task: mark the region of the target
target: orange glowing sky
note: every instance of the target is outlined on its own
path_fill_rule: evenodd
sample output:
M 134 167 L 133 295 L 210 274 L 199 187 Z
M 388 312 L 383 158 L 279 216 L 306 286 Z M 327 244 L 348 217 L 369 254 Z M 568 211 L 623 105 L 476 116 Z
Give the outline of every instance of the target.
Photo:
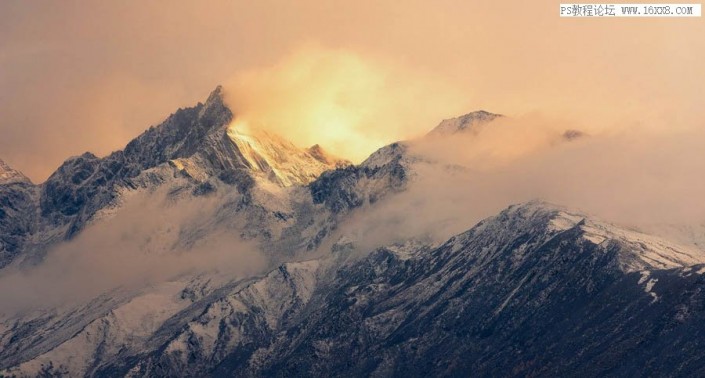
M 703 126 L 705 74 L 705 19 L 559 19 L 556 1 L 508 2 L 484 1 L 333 1 L 329 0 L 273 1 L 119 1 L 110 2 L 10 0 L 0 2 L 0 157 L 40 183 L 67 157 L 89 150 L 100 155 L 119 148 L 150 125 L 158 123 L 177 108 L 201 102 L 217 84 L 230 84 L 232 105 L 255 122 L 267 122 L 300 145 L 309 143 L 318 135 L 340 153 L 359 160 L 371 147 L 397 139 L 415 136 L 445 118 L 480 108 L 513 116 L 536 112 L 600 131 L 623 125 L 665 130 Z

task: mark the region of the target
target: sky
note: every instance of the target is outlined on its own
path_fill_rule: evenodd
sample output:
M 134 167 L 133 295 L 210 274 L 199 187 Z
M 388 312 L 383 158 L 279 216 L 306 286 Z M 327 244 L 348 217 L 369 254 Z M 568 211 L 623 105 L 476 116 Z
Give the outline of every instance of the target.
M 217 84 L 225 84 L 229 103 L 244 122 L 276 130 L 300 145 L 317 143 L 356 162 L 382 144 L 419 135 L 443 119 L 479 109 L 520 117 L 536 114 L 595 133 L 642 128 L 662 134 L 703 127 L 705 72 L 701 69 L 705 56 L 705 22 L 701 19 L 559 19 L 557 1 L 508 2 L 484 1 L 309 1 L 131 1 L 107 2 L 8 0 L 0 2 L 0 158 L 40 183 L 68 157 L 89 151 L 102 155 L 121 148 L 130 140 L 177 109 L 203 101 Z

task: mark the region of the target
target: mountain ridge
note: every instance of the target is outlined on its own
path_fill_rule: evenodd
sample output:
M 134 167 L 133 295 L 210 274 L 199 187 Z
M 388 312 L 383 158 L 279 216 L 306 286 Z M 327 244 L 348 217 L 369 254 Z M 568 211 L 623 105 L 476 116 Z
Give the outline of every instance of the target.
M 437 241 L 419 234 L 401 237 L 394 235 L 373 243 L 366 232 L 354 229 L 356 221 L 384 229 L 373 210 L 395 202 L 384 202 L 414 187 L 428 170 L 445 173 L 447 166 L 416 154 L 412 142 L 396 142 L 380 148 L 357 166 L 330 156 L 318 144 L 304 149 L 267 132 L 237 128 L 236 116 L 224 105 L 220 86 L 201 105 L 179 110 L 131 141 L 124 149 L 101 158 L 89 153 L 69 158 L 44 184 L 36 185 L 22 181 L 0 186 L 0 263 L 0 279 L 13 273 L 30 278 L 34 267 L 57 262 L 45 258 L 58 245 L 80 248 L 87 237 L 100 239 L 83 251 L 91 264 L 103 254 L 117 253 L 118 261 L 139 260 L 157 242 L 159 269 L 177 257 L 193 257 L 187 268 L 140 286 L 109 286 L 98 294 L 79 299 L 73 290 L 60 305 L 43 304 L 10 314 L 0 311 L 0 376 L 295 376 L 413 376 L 473 374 L 491 376 L 623 375 L 634 372 L 683 376 L 705 374 L 705 332 L 705 252 L 612 224 L 571 209 L 538 200 L 511 205 L 452 236 Z M 440 123 L 445 131 L 476 133 L 498 115 L 478 111 Z M 242 275 L 221 266 L 223 262 L 247 264 L 236 257 L 243 253 L 262 254 L 262 266 Z M 229 258 L 197 269 L 209 253 L 220 249 Z M 129 203 L 135 212 L 120 218 Z M 423 216 L 412 211 L 403 216 Z
M 576 370 L 592 376 L 640 362 L 662 344 L 664 337 L 676 341 L 680 334 L 677 327 L 657 338 L 638 328 L 655 310 L 664 321 L 673 321 L 705 299 L 705 265 L 669 267 L 641 266 L 639 270 L 625 270 L 619 256 L 634 253 L 634 245 L 621 229 L 610 226 L 609 242 L 595 240 L 584 227 L 603 223 L 550 203 L 534 201 L 511 206 L 437 246 L 412 243 L 382 247 L 349 261 L 345 251 L 313 259 L 285 263 L 218 296 L 175 297 L 171 288 L 162 299 L 176 306 L 171 318 L 177 328 L 157 330 L 169 336 L 145 351 L 133 343 L 117 348 L 125 337 L 121 317 L 128 316 L 142 299 L 124 310 L 112 311 L 103 321 L 100 317 L 75 335 L 73 341 L 6 372 L 10 374 L 73 372 L 90 375 L 219 375 L 225 373 L 252 376 L 306 372 L 313 374 L 358 375 L 422 375 L 437 373 L 453 375 L 465 371 L 496 375 L 554 375 Z M 642 340 L 640 349 L 628 348 L 631 355 L 609 346 L 604 354 L 592 344 L 601 340 L 598 331 L 579 337 L 586 326 L 608 315 L 598 328 L 609 336 L 625 326 L 634 332 L 622 335 L 628 340 Z M 670 359 L 678 358 L 693 369 L 693 358 L 704 354 L 694 347 L 687 354 L 667 353 Z M 695 328 L 702 317 L 696 311 L 680 321 L 683 327 Z M 67 350 L 81 358 L 69 364 L 60 363 Z M 668 367 L 663 359 L 651 368 L 659 372 Z M 201 302 L 196 313 L 184 305 Z M 638 315 L 639 321 L 630 320 L 629 311 Z M 681 297 L 674 288 L 692 293 Z M 616 362 L 610 353 L 622 356 Z M 92 347 L 103 351 L 95 355 Z M 672 313 L 668 308 L 682 308 Z M 561 337 L 564 332 L 575 336 Z M 619 301 L 606 301 L 617 296 Z
M 102 213 L 110 213 L 110 209 L 119 206 L 124 193 L 158 186 L 179 176 L 202 187 L 198 190 L 205 193 L 216 187 L 213 181 L 232 186 L 242 193 L 248 191 L 256 180 L 262 178 L 283 186 L 308 184 L 324 171 L 349 164 L 328 154 L 319 146 L 312 149 L 299 148 L 277 136 L 261 132 L 251 135 L 242 134 L 231 127 L 234 115 L 224 102 L 223 88 L 219 85 L 208 97 L 206 101 L 190 108 L 179 109 L 159 125 L 151 127 L 126 144 L 125 148 L 101 158 L 89 152 L 68 158 L 42 184 L 34 185 L 18 172 L 3 164 L 3 174 L 8 184 L 21 182 L 27 186 L 24 190 L 39 194 L 16 196 L 17 206 L 27 209 L 26 213 L 39 213 L 29 221 L 36 224 L 32 227 L 14 233 L 13 239 L 2 242 L 5 246 L 0 251 L 0 267 L 7 265 L 24 249 L 44 247 L 30 245 L 33 232 L 43 230 L 48 236 L 39 243 L 53 244 L 63 239 L 71 239 Z M 51 230 L 61 230 L 58 234 Z

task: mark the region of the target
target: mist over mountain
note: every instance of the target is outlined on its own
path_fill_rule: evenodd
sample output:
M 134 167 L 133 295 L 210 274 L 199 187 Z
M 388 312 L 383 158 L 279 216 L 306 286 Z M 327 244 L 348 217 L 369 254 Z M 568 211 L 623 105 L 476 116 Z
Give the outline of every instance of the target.
M 340 157 L 325 145 L 298 146 L 279 135 L 246 122 L 227 104 L 227 88 L 217 87 L 204 102 L 175 112 L 131 141 L 123 149 L 102 157 L 87 153 L 67 159 L 45 182 L 36 184 L 0 160 L 0 376 L 402 376 L 455 375 L 508 376 L 699 375 L 705 372 L 705 336 L 700 326 L 705 316 L 705 251 L 702 246 L 705 211 L 698 204 L 705 182 L 693 173 L 705 168 L 697 155 L 701 135 L 595 135 L 543 117 L 506 117 L 481 110 L 441 121 L 424 136 L 383 146 L 357 165 Z

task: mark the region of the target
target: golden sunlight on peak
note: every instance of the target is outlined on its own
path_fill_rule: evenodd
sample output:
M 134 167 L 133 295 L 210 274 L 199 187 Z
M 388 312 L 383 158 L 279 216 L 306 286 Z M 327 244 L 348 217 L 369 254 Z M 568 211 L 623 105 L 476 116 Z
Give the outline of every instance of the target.
M 326 153 L 318 144 L 308 148 L 303 148 L 294 144 L 290 141 L 273 132 L 257 127 L 252 127 L 250 123 L 243 119 L 238 118 L 227 127 L 227 135 L 236 147 L 245 163 L 251 170 L 269 181 L 284 187 L 295 185 L 303 185 L 307 184 L 319 176 L 322 172 L 339 166 L 348 164 L 348 162 Z
M 252 131 L 250 127 L 248 122 L 240 117 L 238 117 L 228 126 L 227 131 L 228 135 L 249 135 Z
M 362 56 L 349 51 L 306 47 L 295 52 L 273 66 L 243 72 L 230 80 L 225 86 L 225 101 L 238 117 L 234 127 L 242 132 L 254 129 L 269 131 L 286 139 L 298 146 L 322 145 L 333 154 L 357 163 L 361 162 L 377 149 L 387 144 L 426 133 L 442 119 L 462 112 L 464 95 L 434 76 L 387 61 Z

